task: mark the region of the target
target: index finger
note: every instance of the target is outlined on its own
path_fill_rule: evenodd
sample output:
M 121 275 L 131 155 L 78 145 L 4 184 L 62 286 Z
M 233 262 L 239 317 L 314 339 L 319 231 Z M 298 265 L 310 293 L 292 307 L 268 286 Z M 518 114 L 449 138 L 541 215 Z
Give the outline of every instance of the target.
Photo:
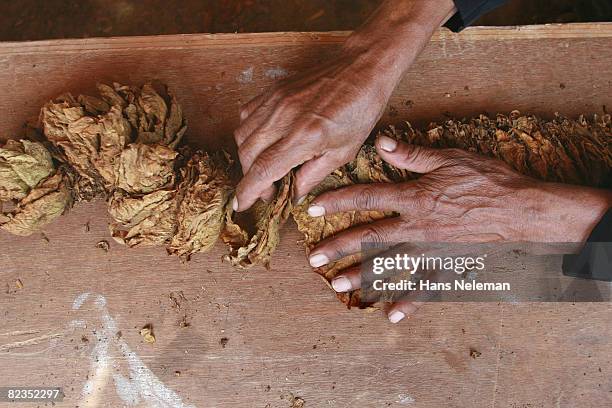
M 243 211 L 249 208 L 272 187 L 274 182 L 281 179 L 295 167 L 307 160 L 306 151 L 303 146 L 296 146 L 286 138 L 283 138 L 262 152 L 254 161 L 236 188 L 236 196 L 233 204 L 235 211 Z
M 314 217 L 349 211 L 369 211 L 373 210 L 402 212 L 408 207 L 412 207 L 416 206 L 415 200 L 418 190 L 418 186 L 415 181 L 409 181 L 401 183 L 378 183 L 358 184 L 341 188 L 323 193 L 315 198 L 311 204 L 308 210 L 309 215 Z

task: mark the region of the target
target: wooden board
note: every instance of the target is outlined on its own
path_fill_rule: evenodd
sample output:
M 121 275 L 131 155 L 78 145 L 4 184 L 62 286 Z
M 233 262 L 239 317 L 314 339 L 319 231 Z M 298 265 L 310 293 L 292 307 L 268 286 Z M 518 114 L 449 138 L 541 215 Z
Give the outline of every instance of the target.
M 606 304 L 427 304 L 414 319 L 392 326 L 381 315 L 345 310 L 308 266 L 293 225 L 286 226 L 270 272 L 260 268 L 247 272 L 236 271 L 220 261 L 223 246 L 184 265 L 159 249 L 129 250 L 112 243 L 108 254 L 95 246 L 98 241 L 109 238 L 103 201 L 80 205 L 45 230 L 45 235 L 25 238 L 0 234 L 0 385 L 62 386 L 68 397 L 56 406 L 247 407 L 290 407 L 289 394 L 305 399 L 307 407 L 552 407 L 607 406 L 612 405 L 609 340 L 612 336 L 612 309 Z M 152 80 L 168 83 L 182 102 L 190 124 L 190 141 L 211 149 L 232 146 L 231 132 L 238 120 L 238 106 L 284 76 L 323 62 L 335 54 L 347 33 L 282 33 L 274 34 L 194 35 L 51 41 L 0 44 L 0 138 L 18 137 L 45 101 L 66 90 L 76 92 L 92 90 L 96 81 L 136 83 Z M 612 105 L 612 24 L 590 24 L 509 28 L 471 28 L 458 35 L 440 30 L 396 91 L 381 124 L 407 119 L 423 124 L 450 114 L 459 116 L 516 109 L 550 116 L 556 110 L 568 115 L 599 112 Z M 139 329 L 151 323 L 158 341 L 153 345 L 143 342 Z M 470 358 L 471 347 L 482 353 L 479 358 Z

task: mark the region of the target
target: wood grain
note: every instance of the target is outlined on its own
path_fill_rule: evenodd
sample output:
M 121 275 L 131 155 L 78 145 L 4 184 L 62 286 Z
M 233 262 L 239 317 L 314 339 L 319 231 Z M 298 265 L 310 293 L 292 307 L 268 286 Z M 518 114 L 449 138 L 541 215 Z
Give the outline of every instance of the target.
M 416 317 L 393 327 L 379 314 L 345 310 L 307 265 L 294 225 L 287 225 L 271 270 L 235 271 L 221 261 L 222 245 L 184 265 L 159 249 L 130 250 L 112 243 L 108 254 L 95 246 L 98 241 L 109 238 L 104 202 L 97 201 L 79 206 L 46 229 L 45 236 L 15 237 L 0 233 L 0 385 L 62 385 L 68 397 L 57 406 L 128 406 L 119 396 L 113 375 L 135 380 L 123 344 L 139 357 L 143 365 L 187 404 L 202 407 L 289 407 L 286 392 L 305 399 L 307 407 L 553 407 L 608 406 L 612 403 L 610 348 L 612 310 L 608 304 L 496 304 L 427 304 Z M 194 35 L 51 41 L 0 44 L 0 138 L 19 137 L 26 121 L 35 121 L 41 104 L 64 91 L 91 91 L 97 81 L 135 83 L 156 80 L 169 84 L 183 104 L 190 126 L 190 141 L 212 149 L 232 146 L 231 132 L 238 120 L 238 106 L 279 80 L 282 73 L 292 74 L 324 62 L 335 54 L 347 33 L 280 33 L 276 34 Z M 602 111 L 604 105 L 612 107 L 612 24 L 586 24 L 504 29 L 471 28 L 458 35 L 440 31 L 395 92 L 381 125 L 407 119 L 423 124 L 450 115 L 459 116 L 516 109 L 550 116 L 555 110 L 571 116 Z M 92 355 L 102 343 L 109 344 L 107 366 L 96 376 L 91 371 Z M 90 404 L 80 403 L 82 387 L 91 378 L 98 378 Z M 144 343 L 138 330 L 151 323 L 158 342 L 152 345 Z M 104 309 L 116 323 L 117 333 L 104 333 Z M 83 293 L 91 293 L 81 308 L 73 309 L 73 300 Z M 477 358 L 470 358 L 471 347 L 483 353 Z M 134 406 L 154 406 L 142 400 Z M 180 308 L 170 298 L 179 298 Z

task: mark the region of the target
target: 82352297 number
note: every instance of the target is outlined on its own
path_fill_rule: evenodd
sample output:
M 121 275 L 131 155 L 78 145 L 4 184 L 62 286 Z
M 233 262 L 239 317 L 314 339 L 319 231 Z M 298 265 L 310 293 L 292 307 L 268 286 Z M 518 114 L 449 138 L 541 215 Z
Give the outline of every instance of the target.
M 62 401 L 64 394 L 61 387 L 0 387 L 0 401 L 11 402 L 46 401 Z

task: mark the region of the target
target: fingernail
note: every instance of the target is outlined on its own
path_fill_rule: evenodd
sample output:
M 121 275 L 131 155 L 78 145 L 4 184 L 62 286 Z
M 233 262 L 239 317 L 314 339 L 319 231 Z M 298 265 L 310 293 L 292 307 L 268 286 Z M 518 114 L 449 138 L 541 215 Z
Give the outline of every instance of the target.
M 379 136 L 378 140 L 380 148 L 385 151 L 388 152 L 393 152 L 397 147 L 397 141 L 389 137 L 385 136 Z
M 319 217 L 325 215 L 325 208 L 321 206 L 315 205 L 313 205 L 308 208 L 308 214 L 312 217 Z
M 238 209 L 238 201 L 236 197 L 234 197 L 232 203 L 232 207 L 234 211 L 237 211 Z
M 388 315 L 388 318 L 391 323 L 397 323 L 400 321 L 405 318 L 405 314 L 403 312 L 399 311 L 394 311 Z
M 307 196 L 304 196 L 300 197 L 297 201 L 297 205 L 300 205 L 305 201 L 306 197 Z
M 317 255 L 313 255 L 309 258 L 309 262 L 312 267 L 316 268 L 320 267 L 329 263 L 329 261 L 328 257 L 322 254 L 315 254 Z
M 240 112 L 240 119 L 243 120 L 247 118 L 247 112 L 248 111 L 244 110 Z
M 343 276 L 339 276 L 339 277 L 334 278 L 331 283 L 333 288 L 336 292 L 346 292 L 352 289 L 352 287 L 351 283 L 349 279 Z

